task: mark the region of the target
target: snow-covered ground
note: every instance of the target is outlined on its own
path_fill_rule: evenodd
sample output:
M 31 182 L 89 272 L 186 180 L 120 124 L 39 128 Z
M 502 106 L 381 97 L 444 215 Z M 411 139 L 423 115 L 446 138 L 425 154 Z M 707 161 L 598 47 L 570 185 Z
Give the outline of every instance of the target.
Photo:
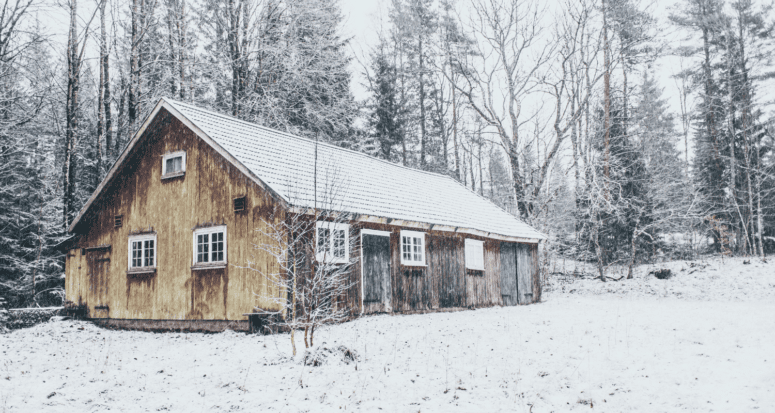
M 597 280 L 554 279 L 542 303 L 529 306 L 407 316 L 375 316 L 323 330 L 316 336 L 316 348 L 346 346 L 358 352 L 359 362 L 346 363 L 332 356 L 322 367 L 303 366 L 301 356 L 291 359 L 289 335 L 252 336 L 230 332 L 212 335 L 167 333 L 163 334 L 104 330 L 85 322 L 55 321 L 0 336 L 0 411 L 37 412 L 165 411 L 188 412 L 254 411 L 517 412 L 601 411 L 606 412 L 771 412 L 775 411 L 775 264 L 754 259 L 746 266 L 742 259 L 712 260 L 691 263 L 678 262 L 637 270 L 635 279 L 604 283 Z M 673 268 L 675 277 L 659 281 L 646 272 L 661 267 Z

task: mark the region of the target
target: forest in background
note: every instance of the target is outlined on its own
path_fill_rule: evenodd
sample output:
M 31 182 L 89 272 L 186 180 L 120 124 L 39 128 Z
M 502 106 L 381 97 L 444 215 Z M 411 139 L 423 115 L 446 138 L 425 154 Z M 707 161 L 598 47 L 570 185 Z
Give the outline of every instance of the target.
M 446 174 L 546 233 L 544 260 L 561 257 L 595 263 L 602 281 L 611 267 L 710 253 L 762 256 L 775 250 L 775 178 L 773 92 L 775 37 L 771 7 L 751 0 L 678 0 L 664 24 L 654 13 L 669 13 L 646 0 L 564 0 L 559 2 L 491 0 L 386 0 L 388 12 L 377 27 L 379 42 L 355 60 L 348 39 L 341 34 L 343 15 L 337 0 L 68 0 L 0 0 L 0 307 L 57 305 L 63 301 L 63 254 L 55 247 L 68 237 L 66 229 L 160 97 L 176 99 L 273 128 L 332 143 L 413 168 Z M 70 16 L 66 39 L 51 35 L 42 18 L 51 9 Z M 674 78 L 658 78 L 653 63 L 664 56 L 674 56 L 683 68 Z M 674 112 L 665 99 L 665 87 L 680 95 L 680 111 Z M 356 100 L 351 86 L 362 78 L 368 97 Z

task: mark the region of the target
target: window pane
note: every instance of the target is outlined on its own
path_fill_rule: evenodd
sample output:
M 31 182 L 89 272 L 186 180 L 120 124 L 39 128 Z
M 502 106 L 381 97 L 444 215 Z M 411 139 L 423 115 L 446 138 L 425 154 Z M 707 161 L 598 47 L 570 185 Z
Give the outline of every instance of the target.
M 146 240 L 144 248 L 144 255 L 145 259 L 144 262 L 144 266 L 149 267 L 154 267 L 154 240 Z
M 344 258 L 346 250 L 345 245 L 345 230 L 334 230 L 334 249 L 333 253 L 335 258 Z
M 418 262 L 422 262 L 422 239 L 420 238 L 414 237 L 416 238 L 413 238 L 414 243 L 413 248 L 414 246 L 414 261 Z
M 182 169 L 182 156 L 170 158 L 166 159 L 165 168 L 167 174 L 171 173 L 180 172 Z
M 323 254 L 329 251 L 330 236 L 330 230 L 327 228 L 318 228 L 317 252 L 319 254 Z
M 209 234 L 201 234 L 197 236 L 197 262 L 209 262 Z
M 220 232 L 211 234 L 212 240 L 212 257 L 211 262 L 220 262 L 224 261 L 223 256 L 224 258 L 224 253 L 223 232 Z
M 411 248 L 411 241 L 409 237 L 404 236 L 403 238 L 402 236 L 402 255 L 404 260 L 407 261 L 411 261 L 412 259 Z
M 132 242 L 132 262 L 131 267 L 142 267 L 142 242 Z

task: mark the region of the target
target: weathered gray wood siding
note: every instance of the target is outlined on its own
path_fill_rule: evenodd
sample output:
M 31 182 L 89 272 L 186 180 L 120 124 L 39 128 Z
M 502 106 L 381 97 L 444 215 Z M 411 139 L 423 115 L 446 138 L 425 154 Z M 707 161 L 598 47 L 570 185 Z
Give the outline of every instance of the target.
M 391 275 L 391 264 L 390 237 L 378 235 L 363 234 L 361 239 L 363 243 L 362 250 L 363 269 L 364 273 L 362 286 L 363 294 L 364 311 L 369 313 L 378 312 L 386 312 L 390 307 Z
M 395 312 L 404 313 L 439 311 L 450 309 L 485 307 L 497 305 L 514 305 L 533 302 L 540 298 L 540 281 L 538 277 L 537 257 L 535 245 L 506 242 L 468 235 L 437 231 L 420 231 L 426 233 L 426 266 L 401 266 L 400 253 L 400 232 L 402 228 L 389 225 L 352 222 L 351 227 L 351 236 L 356 236 L 355 254 L 361 254 L 360 248 L 365 247 L 363 256 L 367 257 L 372 246 L 360 244 L 360 230 L 365 228 L 390 232 L 390 237 L 382 237 L 384 243 L 389 241 L 390 255 L 390 290 L 389 305 L 384 305 L 385 301 L 374 301 L 378 293 L 365 287 L 362 293 L 362 283 L 361 272 L 365 266 L 361 263 L 353 268 L 350 280 L 355 287 L 343 299 L 355 313 Z M 465 238 L 484 240 L 484 271 L 468 270 L 465 266 Z M 523 274 L 527 274 L 524 298 L 521 302 L 518 293 L 518 271 L 521 266 Z M 504 282 L 510 293 L 506 298 L 503 293 Z M 375 274 L 364 274 L 366 278 L 375 277 Z M 417 231 L 411 227 L 402 229 Z
M 518 305 L 517 273 L 516 258 L 517 260 L 516 244 L 512 243 L 501 243 L 501 263 L 500 280 L 502 300 L 504 305 Z

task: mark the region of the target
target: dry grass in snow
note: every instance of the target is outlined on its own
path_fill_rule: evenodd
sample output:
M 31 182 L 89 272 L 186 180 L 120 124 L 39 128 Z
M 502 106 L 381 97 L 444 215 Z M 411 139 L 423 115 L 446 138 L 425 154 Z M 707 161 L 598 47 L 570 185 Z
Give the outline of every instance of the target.
M 573 411 L 632 412 L 722 412 L 775 411 L 775 265 L 754 260 L 749 266 L 737 260 L 711 261 L 701 271 L 679 271 L 689 263 L 666 264 L 677 271 L 674 279 L 653 281 L 640 272 L 634 280 L 604 283 L 594 279 L 555 283 L 542 304 L 423 315 L 368 317 L 318 332 L 317 348 L 346 346 L 356 352 L 360 361 L 347 363 L 333 355 L 320 367 L 303 366 L 301 356 L 291 359 L 289 335 L 252 336 L 230 332 L 212 335 L 167 333 L 163 334 L 103 330 L 85 322 L 67 321 L 51 322 L 0 336 L 0 411 L 25 412 L 175 411 L 180 412 L 276 411 L 451 412 L 560 412 Z

